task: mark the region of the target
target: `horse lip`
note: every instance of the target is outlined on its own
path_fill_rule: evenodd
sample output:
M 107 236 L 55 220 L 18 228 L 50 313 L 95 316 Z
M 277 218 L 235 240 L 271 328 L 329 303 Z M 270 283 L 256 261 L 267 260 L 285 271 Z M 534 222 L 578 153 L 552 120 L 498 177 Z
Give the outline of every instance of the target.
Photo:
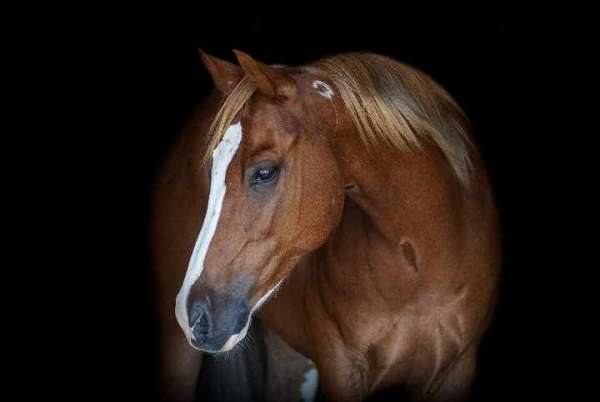
M 215 354 L 219 352 L 219 350 L 207 348 L 201 345 L 198 345 L 194 343 L 195 339 L 191 341 L 191 346 L 195 349 L 206 353 Z

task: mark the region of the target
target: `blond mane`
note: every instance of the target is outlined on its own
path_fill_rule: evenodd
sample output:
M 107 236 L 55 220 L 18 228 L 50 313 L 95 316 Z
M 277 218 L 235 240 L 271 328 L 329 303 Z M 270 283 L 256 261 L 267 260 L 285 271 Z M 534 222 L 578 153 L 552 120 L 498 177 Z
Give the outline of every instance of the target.
M 333 83 L 353 121 L 359 135 L 367 148 L 372 149 L 387 145 L 402 150 L 414 148 L 419 149 L 421 141 L 428 141 L 436 145 L 443 153 L 449 162 L 459 180 L 465 185 L 469 183 L 471 164 L 469 153 L 468 121 L 463 111 L 447 92 L 426 75 L 415 69 L 386 57 L 367 53 L 347 53 L 321 59 L 305 67 L 304 70 L 321 75 Z M 209 134 L 209 145 L 204 160 L 208 159 L 225 131 L 240 110 L 251 97 L 256 88 L 248 79 L 244 78 L 226 99 L 212 123 Z
M 214 150 L 218 145 L 226 130 L 231 125 L 238 114 L 243 107 L 248 101 L 256 90 L 256 86 L 245 75 L 228 96 L 224 100 L 220 108 L 211 123 L 207 137 L 208 141 L 206 151 L 202 159 L 202 166 L 212 158 L 212 154 Z

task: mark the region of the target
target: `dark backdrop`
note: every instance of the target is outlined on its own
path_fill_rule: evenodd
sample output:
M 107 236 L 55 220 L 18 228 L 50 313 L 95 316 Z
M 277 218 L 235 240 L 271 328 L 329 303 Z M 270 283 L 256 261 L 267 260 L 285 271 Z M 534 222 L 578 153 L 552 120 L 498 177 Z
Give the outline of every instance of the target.
M 216 11 L 202 6 L 187 10 L 134 9 L 124 13 L 112 9 L 108 18 L 95 21 L 93 32 L 74 47 L 94 69 L 77 75 L 78 84 L 95 99 L 80 106 L 93 113 L 82 128 L 97 133 L 79 138 L 74 146 L 86 169 L 74 169 L 88 202 L 72 208 L 93 235 L 82 240 L 78 231 L 71 233 L 89 265 L 85 270 L 84 302 L 69 306 L 73 315 L 84 318 L 85 333 L 74 330 L 67 338 L 69 352 L 76 352 L 77 362 L 62 383 L 82 395 L 151 400 L 156 397 L 157 357 L 158 348 L 149 259 L 148 232 L 149 197 L 158 165 L 194 106 L 207 95 L 212 84 L 197 55 L 196 47 L 233 62 L 232 48 L 240 49 L 267 63 L 302 64 L 319 57 L 344 51 L 369 51 L 385 54 L 424 70 L 448 90 L 462 106 L 473 123 L 474 135 L 490 171 L 501 216 L 504 264 L 501 296 L 495 319 L 482 345 L 480 364 L 474 388 L 475 400 L 503 400 L 528 399 L 559 387 L 545 375 L 553 370 L 546 362 L 556 360 L 559 352 L 549 348 L 548 331 L 540 324 L 546 315 L 538 290 L 546 285 L 539 280 L 561 262 L 541 255 L 545 245 L 540 223 L 548 209 L 539 197 L 548 173 L 559 174 L 554 166 L 541 167 L 540 136 L 552 143 L 555 133 L 532 130 L 539 85 L 545 81 L 540 54 L 550 41 L 533 19 L 515 19 L 518 10 L 497 9 L 472 13 L 449 13 L 443 10 L 408 11 L 400 8 L 366 10 L 355 7 L 342 10 L 319 8 L 308 9 L 294 3 L 280 9 L 245 7 Z M 82 285 L 71 276 L 72 289 Z M 77 24 L 87 25 L 84 17 Z

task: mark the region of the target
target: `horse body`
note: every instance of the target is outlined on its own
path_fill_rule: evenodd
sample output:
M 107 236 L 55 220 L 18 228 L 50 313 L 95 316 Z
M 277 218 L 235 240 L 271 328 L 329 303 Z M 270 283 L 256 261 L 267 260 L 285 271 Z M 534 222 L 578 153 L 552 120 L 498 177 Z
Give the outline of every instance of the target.
M 406 385 L 414 399 L 449 400 L 464 398 L 474 375 L 478 345 L 492 315 L 498 286 L 499 250 L 495 207 L 485 169 L 468 137 L 461 138 L 464 117 L 445 92 L 422 74 L 381 56 L 355 55 L 333 58 L 299 69 L 266 66 L 238 52 L 241 68 L 203 54 L 204 62 L 213 77 L 218 91 L 198 110 L 164 167 L 157 189 L 155 220 L 156 265 L 158 274 L 162 329 L 163 383 L 173 386 L 164 392 L 178 399 L 190 399 L 201 356 L 186 344 L 205 351 L 228 351 L 244 337 L 253 314 L 318 367 L 320 388 L 329 400 L 359 400 L 374 392 L 400 384 Z M 240 145 L 226 165 L 222 200 L 208 201 L 219 164 L 201 166 L 201 155 L 211 155 L 230 134 L 237 121 L 242 134 Z M 209 237 L 200 217 L 211 213 L 216 201 L 223 213 Z M 172 305 L 182 281 L 188 289 L 178 297 L 178 320 L 187 337 L 177 328 Z M 371 147 L 372 130 L 390 136 L 383 146 Z M 198 263 L 190 261 L 191 250 L 205 250 Z M 277 179 L 251 182 L 275 170 Z M 359 82 L 377 79 L 370 87 Z M 444 131 L 429 137 L 427 131 Z M 363 98 L 352 98 L 362 90 Z M 210 132 L 208 145 L 203 135 Z M 277 296 L 265 304 L 274 291 Z
M 468 389 L 476 362 L 476 350 L 481 336 L 488 323 L 494 304 L 498 265 L 495 210 L 484 173 L 480 172 L 480 181 L 467 195 L 447 177 L 447 170 L 439 160 L 432 160 L 427 152 L 398 158 L 382 158 L 382 171 L 402 172 L 392 180 L 382 175 L 380 183 L 369 178 L 369 184 L 356 184 L 365 192 L 370 185 L 373 193 L 354 193 L 346 203 L 341 222 L 326 244 L 300 264 L 290 277 L 277 298 L 262 309 L 261 318 L 284 337 L 295 348 L 311 358 L 319 368 L 325 393 L 341 400 L 359 400 L 372 392 L 398 384 L 407 384 L 417 398 L 436 396 L 446 400 L 463 395 Z M 349 158 L 348 171 L 361 172 L 365 168 L 357 158 Z M 351 154 L 365 155 L 364 151 Z M 398 163 L 397 169 L 389 164 Z

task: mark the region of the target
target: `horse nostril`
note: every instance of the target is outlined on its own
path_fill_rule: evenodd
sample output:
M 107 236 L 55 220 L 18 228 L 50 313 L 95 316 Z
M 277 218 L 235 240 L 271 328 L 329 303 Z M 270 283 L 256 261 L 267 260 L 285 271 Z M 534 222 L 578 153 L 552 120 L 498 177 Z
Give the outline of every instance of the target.
M 195 302 L 192 307 L 190 314 L 190 326 L 195 338 L 199 341 L 203 341 L 208 335 L 210 331 L 211 327 L 211 323 L 210 316 L 206 308 L 203 303 L 199 302 Z
M 208 334 L 210 329 L 210 323 L 206 314 L 203 314 L 196 322 L 193 327 L 194 331 L 195 334 L 200 336 L 205 338 Z

